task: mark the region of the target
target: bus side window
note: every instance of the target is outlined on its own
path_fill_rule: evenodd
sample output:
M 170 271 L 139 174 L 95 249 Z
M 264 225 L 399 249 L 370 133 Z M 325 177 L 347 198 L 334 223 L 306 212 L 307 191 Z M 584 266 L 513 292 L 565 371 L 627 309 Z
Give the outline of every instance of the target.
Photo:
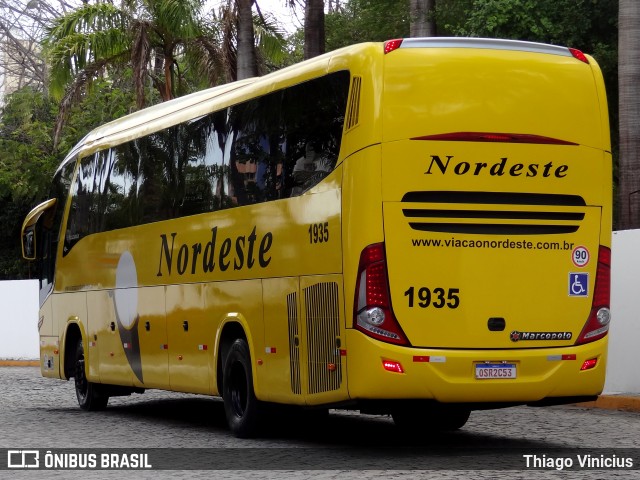
M 339 155 L 350 78 L 348 71 L 340 71 L 291 87 L 283 92 L 282 131 L 286 132 L 286 148 L 284 169 L 285 179 L 285 187 L 289 196 L 300 195 L 320 182 L 334 169 Z
M 277 91 L 250 101 L 230 107 L 229 128 L 230 134 L 228 140 L 232 142 L 231 149 L 229 177 L 239 206 L 264 202 L 280 198 L 278 180 L 279 165 L 282 161 L 281 142 L 282 134 L 280 128 L 280 112 L 282 108 L 282 93 Z
M 66 228 L 64 243 L 64 255 L 68 254 L 76 243 L 88 234 L 93 233 L 95 217 L 94 186 L 94 177 L 96 174 L 96 163 L 95 154 L 81 159 L 75 184 L 72 187 L 71 191 L 72 197 Z
M 100 186 L 99 210 L 102 216 L 98 232 L 106 231 L 138 225 L 140 221 L 140 203 L 138 199 L 138 161 L 132 143 L 126 143 L 104 152 L 103 160 L 105 169 L 108 174 L 104 176 Z

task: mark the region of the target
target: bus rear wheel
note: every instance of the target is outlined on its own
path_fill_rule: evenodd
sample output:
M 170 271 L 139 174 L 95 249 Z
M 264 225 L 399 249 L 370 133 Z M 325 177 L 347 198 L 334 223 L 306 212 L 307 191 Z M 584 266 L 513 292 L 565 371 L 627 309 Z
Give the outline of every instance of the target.
M 100 385 L 88 381 L 86 377 L 84 347 L 81 339 L 79 339 L 76 348 L 74 367 L 74 379 L 76 395 L 80 408 L 86 411 L 97 411 L 106 408 L 110 396 L 104 394 L 101 390 Z
M 427 404 L 429 405 L 413 405 L 410 407 L 398 409 L 392 413 L 392 417 L 396 426 L 403 430 L 410 431 L 420 430 L 423 431 L 435 431 L 439 432 L 448 431 L 454 431 L 464 427 L 470 416 L 470 410 L 462 407 L 435 405 Z
M 226 359 L 223 371 L 223 396 L 226 418 L 231 431 L 236 436 L 240 438 L 249 438 L 256 435 L 259 427 L 261 404 L 257 399 L 253 388 L 253 381 L 249 347 L 244 339 L 236 339 L 232 344 Z

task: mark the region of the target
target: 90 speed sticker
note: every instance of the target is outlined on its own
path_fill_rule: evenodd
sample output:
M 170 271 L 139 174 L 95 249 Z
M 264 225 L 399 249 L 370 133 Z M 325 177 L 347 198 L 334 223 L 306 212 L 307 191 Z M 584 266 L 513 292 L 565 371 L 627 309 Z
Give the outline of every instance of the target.
M 590 259 L 590 255 L 587 248 L 583 246 L 578 246 L 573 249 L 572 254 L 572 260 L 575 266 L 579 267 L 583 267 L 587 265 Z

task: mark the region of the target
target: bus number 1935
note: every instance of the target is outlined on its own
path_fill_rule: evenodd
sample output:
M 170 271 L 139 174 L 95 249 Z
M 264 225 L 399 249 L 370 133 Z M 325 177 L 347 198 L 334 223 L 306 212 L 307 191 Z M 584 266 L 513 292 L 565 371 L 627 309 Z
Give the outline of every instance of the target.
M 309 232 L 309 240 L 311 244 L 320 243 L 324 243 L 328 242 L 329 238 L 328 222 L 323 222 L 325 223 L 320 223 L 309 225 L 308 234 Z
M 408 290 L 404 292 L 404 296 L 408 298 L 408 307 L 413 308 L 416 303 L 418 307 L 425 308 L 431 306 L 435 308 L 442 308 L 446 306 L 449 308 L 454 309 L 459 306 L 460 301 L 458 288 L 452 288 L 446 289 L 438 287 L 432 290 L 426 287 L 422 287 L 418 289 L 412 285 Z

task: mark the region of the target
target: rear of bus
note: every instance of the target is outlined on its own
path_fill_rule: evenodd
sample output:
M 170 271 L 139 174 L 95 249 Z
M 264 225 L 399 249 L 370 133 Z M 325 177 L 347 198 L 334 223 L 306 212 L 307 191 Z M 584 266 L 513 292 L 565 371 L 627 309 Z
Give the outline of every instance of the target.
M 380 111 L 382 142 L 369 157 L 375 173 L 379 156 L 380 179 L 371 177 L 370 188 L 379 192 L 382 235 L 379 242 L 363 244 L 349 240 L 360 260 L 346 266 L 346 285 L 354 287 L 352 329 L 349 334 L 349 394 L 354 399 L 403 408 L 402 400 L 464 405 L 470 410 L 519 404 L 546 405 L 592 399 L 602 391 L 605 376 L 609 305 L 612 180 L 608 115 L 602 75 L 593 58 L 568 48 L 514 41 L 433 38 L 391 41 L 385 44 Z M 347 200 L 351 207 L 347 218 L 373 217 L 378 207 Z

